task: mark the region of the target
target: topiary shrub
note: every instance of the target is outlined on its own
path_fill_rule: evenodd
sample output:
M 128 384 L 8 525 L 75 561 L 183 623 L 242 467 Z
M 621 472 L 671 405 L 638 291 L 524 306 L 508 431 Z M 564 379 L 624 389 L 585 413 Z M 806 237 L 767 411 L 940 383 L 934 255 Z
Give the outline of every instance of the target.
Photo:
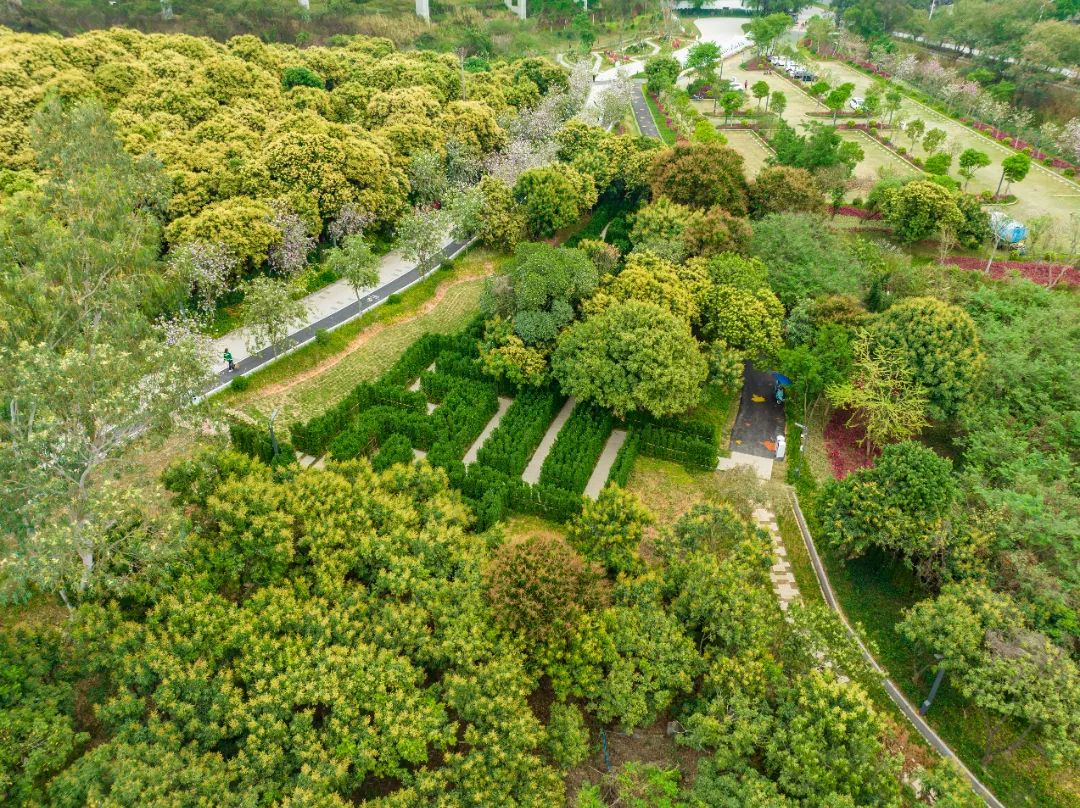
M 411 463 L 414 458 L 411 442 L 407 436 L 399 433 L 394 433 L 384 440 L 381 444 L 378 452 L 372 461 L 372 467 L 377 471 L 382 471 L 397 463 Z
M 289 67 L 282 71 L 282 83 L 285 88 L 290 89 L 297 86 L 305 86 L 320 89 L 326 89 L 325 82 L 321 76 L 308 68 L 302 67 Z

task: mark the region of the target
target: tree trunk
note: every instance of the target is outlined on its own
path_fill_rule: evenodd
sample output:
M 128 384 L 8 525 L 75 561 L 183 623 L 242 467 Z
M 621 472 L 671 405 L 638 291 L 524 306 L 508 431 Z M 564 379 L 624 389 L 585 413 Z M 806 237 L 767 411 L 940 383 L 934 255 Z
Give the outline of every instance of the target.
M 1005 171 L 1003 170 L 996 190 L 994 196 L 998 196 L 1000 193 L 1001 187 L 1005 179 Z

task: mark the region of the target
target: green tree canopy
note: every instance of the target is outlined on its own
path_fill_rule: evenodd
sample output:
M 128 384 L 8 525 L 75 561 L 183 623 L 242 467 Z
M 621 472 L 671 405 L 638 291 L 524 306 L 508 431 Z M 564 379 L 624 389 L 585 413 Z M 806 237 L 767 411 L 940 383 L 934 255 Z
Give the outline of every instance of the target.
M 553 373 L 566 393 L 610 409 L 621 416 L 637 410 L 660 416 L 683 412 L 698 402 L 707 373 L 707 366 L 687 322 L 652 303 L 629 301 L 613 305 L 564 331 L 560 336 L 552 360 Z

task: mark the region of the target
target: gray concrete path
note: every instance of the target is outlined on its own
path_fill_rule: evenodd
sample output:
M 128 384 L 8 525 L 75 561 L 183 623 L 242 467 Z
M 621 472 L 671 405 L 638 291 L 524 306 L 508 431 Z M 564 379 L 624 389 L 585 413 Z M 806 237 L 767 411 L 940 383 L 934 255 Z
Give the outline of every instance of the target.
M 593 499 L 597 498 L 605 486 L 612 467 L 620 450 L 627 436 L 626 430 L 614 429 L 607 440 L 594 470 L 585 488 L 585 495 Z
M 463 459 L 464 465 L 469 465 L 477 461 L 478 452 L 491 434 L 498 426 L 513 400 L 502 396 L 498 397 L 498 408 L 496 412 L 486 425 L 480 434 L 467 451 Z
M 531 484 L 536 484 L 539 480 L 541 469 L 546 458 L 559 432 L 569 417 L 576 403 L 576 398 L 569 397 L 548 428 L 529 463 L 522 475 L 523 480 Z
M 792 491 L 791 498 L 795 517 L 826 604 L 837 614 L 849 635 L 859 647 L 864 659 L 882 678 L 882 683 L 888 696 L 930 746 L 943 756 L 956 764 L 967 779 L 973 790 L 981 798 L 992 808 L 1006 808 L 989 789 L 968 769 L 955 753 L 923 718 L 915 707 L 888 677 L 887 672 L 877 661 L 851 626 L 835 595 L 800 506 L 797 495 Z

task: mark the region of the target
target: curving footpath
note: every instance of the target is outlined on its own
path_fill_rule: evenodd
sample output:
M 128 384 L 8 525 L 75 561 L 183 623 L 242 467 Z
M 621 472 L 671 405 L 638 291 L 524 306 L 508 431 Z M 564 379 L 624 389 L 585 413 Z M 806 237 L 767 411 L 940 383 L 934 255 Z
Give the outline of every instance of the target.
M 871 654 L 857 633 L 853 630 L 836 598 L 800 507 L 797 495 L 793 490 L 791 494 L 793 510 L 823 596 L 828 606 L 837 614 L 848 633 L 857 644 L 865 660 L 882 678 L 882 683 L 888 696 L 920 734 L 939 754 L 955 763 L 967 779 L 975 792 L 992 808 L 1006 808 L 987 787 L 973 774 L 952 750 L 927 723 L 894 683 L 888 678 L 887 673 Z

